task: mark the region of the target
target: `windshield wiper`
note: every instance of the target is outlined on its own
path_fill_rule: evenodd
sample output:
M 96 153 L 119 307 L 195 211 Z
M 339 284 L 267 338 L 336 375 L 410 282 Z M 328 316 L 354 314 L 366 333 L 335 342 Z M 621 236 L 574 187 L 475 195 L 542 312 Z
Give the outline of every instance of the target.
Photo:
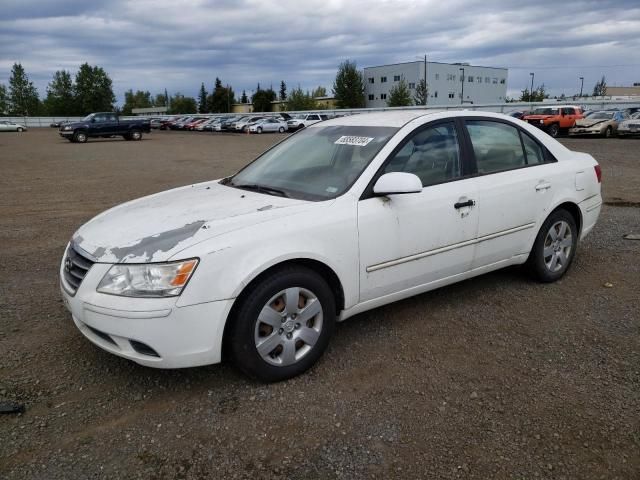
M 234 184 L 233 182 L 229 182 L 230 185 L 236 188 L 254 191 L 283 197 L 288 197 L 287 193 L 282 190 L 263 185 L 255 184 Z

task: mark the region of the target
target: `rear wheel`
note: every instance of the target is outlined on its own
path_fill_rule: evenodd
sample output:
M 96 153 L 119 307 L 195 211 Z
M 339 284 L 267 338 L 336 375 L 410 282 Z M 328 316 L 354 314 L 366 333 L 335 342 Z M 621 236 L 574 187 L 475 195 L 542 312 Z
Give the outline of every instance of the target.
M 280 132 L 278 133 L 283 133 L 285 132 L 285 128 L 283 127 L 279 127 L 278 131 Z
M 81 131 L 79 131 L 75 133 L 73 138 L 75 142 L 80 143 L 86 143 L 88 138 L 86 133 Z
M 564 209 L 560 209 L 553 212 L 544 222 L 537 236 L 528 260 L 529 269 L 538 280 L 544 282 L 552 282 L 561 278 L 567 271 L 574 257 L 577 246 L 578 234 L 576 223 L 572 215 Z
M 560 132 L 560 129 L 558 124 L 551 124 L 548 129 L 548 133 L 551 137 L 555 138 L 559 136 Z
M 138 130 L 132 130 L 130 134 L 130 139 L 136 141 L 137 141 L 141 140 L 142 136 L 142 132 L 141 132 Z
M 236 365 L 247 374 L 265 382 L 281 381 L 298 375 L 306 371 L 320 358 L 327 346 L 334 329 L 335 321 L 335 300 L 331 290 L 324 279 L 316 272 L 305 267 L 293 266 L 276 270 L 261 280 L 244 296 L 234 317 L 228 333 L 227 344 Z
M 18 127 L 17 130 L 17 132 L 23 132 L 24 129 L 22 127 Z

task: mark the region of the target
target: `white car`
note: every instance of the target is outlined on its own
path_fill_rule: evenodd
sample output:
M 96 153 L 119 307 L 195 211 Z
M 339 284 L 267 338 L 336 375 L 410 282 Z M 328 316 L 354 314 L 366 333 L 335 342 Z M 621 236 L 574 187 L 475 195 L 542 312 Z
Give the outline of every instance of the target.
M 95 217 L 74 233 L 60 264 L 61 293 L 77 327 L 92 342 L 110 352 L 147 366 L 167 368 L 188 367 L 220 362 L 224 352 L 241 370 L 264 381 L 277 381 L 300 374 L 313 365 L 325 351 L 336 322 L 367 310 L 510 265 L 526 263 L 536 278 L 547 283 L 562 278 L 574 258 L 579 241 L 593 229 L 601 209 L 600 166 L 590 155 L 571 151 L 535 127 L 501 114 L 472 111 L 423 112 L 398 111 L 337 118 L 313 125 L 279 143 L 231 177 L 173 189 L 119 205 Z
M 0 121 L 0 131 L 11 131 L 22 132 L 27 130 L 26 126 L 12 122 L 8 121 Z
M 249 125 L 249 131 L 253 133 L 274 132 L 285 133 L 288 129 L 287 124 L 285 121 L 275 118 L 264 118 Z
M 631 115 L 630 118 L 624 120 L 618 124 L 617 135 L 621 137 L 628 135 L 640 135 L 640 112 L 636 112 Z
M 311 114 L 300 114 L 293 117 L 287 121 L 288 129 L 291 130 L 298 130 L 311 125 L 327 119 L 327 115 Z
M 266 118 L 262 116 L 253 116 L 251 117 L 245 117 L 235 122 L 233 125 L 236 131 L 246 132 L 249 127 L 249 125 Z

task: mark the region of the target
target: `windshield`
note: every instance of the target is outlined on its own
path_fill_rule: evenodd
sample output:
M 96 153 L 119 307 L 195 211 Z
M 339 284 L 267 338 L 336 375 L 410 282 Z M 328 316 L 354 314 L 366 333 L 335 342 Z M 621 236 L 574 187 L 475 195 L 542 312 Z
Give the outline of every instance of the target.
M 640 112 L 637 112 L 631 115 L 631 119 L 640 119 Z
M 533 113 L 533 114 L 538 115 L 558 115 L 559 111 L 557 108 L 536 108 Z
M 327 126 L 301 130 L 262 155 L 225 183 L 233 187 L 250 189 L 272 194 L 308 200 L 327 200 L 341 195 L 351 186 L 374 157 L 398 129 L 393 127 L 347 126 Z
M 94 113 L 88 115 L 81 120 L 84 122 L 88 122 L 93 118 L 95 114 L 92 114 Z
M 606 119 L 610 119 L 614 116 L 612 112 L 596 112 L 589 116 L 590 119 L 601 119 L 599 120 Z

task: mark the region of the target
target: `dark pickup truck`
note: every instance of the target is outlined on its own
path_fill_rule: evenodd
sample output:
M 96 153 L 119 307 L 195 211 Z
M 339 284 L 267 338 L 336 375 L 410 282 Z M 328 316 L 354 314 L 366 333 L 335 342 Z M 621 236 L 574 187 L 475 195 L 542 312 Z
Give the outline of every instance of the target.
M 59 131 L 60 136 L 67 139 L 72 142 L 85 143 L 89 137 L 103 137 L 108 138 L 114 136 L 121 136 L 126 140 L 142 140 L 142 133 L 150 133 L 150 122 L 147 120 L 121 120 L 116 113 L 104 112 L 90 114 L 80 121 L 76 122 L 65 123 L 60 126 Z

